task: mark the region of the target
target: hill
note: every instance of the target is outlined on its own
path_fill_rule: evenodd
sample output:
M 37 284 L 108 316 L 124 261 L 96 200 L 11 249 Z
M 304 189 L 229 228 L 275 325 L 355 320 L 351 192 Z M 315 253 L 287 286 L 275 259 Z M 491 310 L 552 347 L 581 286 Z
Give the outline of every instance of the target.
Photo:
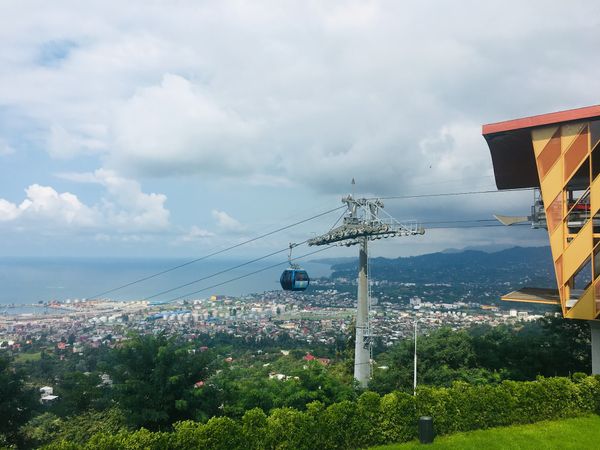
M 511 291 L 525 287 L 556 288 L 556 281 L 549 247 L 515 247 L 490 253 L 480 250 L 464 250 L 452 253 L 440 252 L 416 256 L 392 259 L 382 258 L 374 258 L 370 260 L 370 278 L 373 282 L 373 296 L 384 298 L 391 302 L 404 301 L 417 297 L 436 303 L 452 303 L 460 301 L 482 304 L 495 304 L 505 307 L 511 306 L 498 301 L 501 296 Z M 357 258 L 335 264 L 331 268 L 330 280 L 341 290 L 343 286 L 352 292 L 355 288 L 358 265 Z M 536 305 L 530 305 L 531 310 L 549 310 Z
M 383 280 L 408 283 L 453 283 L 459 280 L 464 283 L 472 282 L 477 283 L 518 283 L 543 286 L 551 286 L 555 283 L 550 247 L 515 247 L 491 253 L 478 250 L 468 250 L 452 253 L 441 252 L 409 257 L 400 257 L 395 259 L 375 258 L 370 260 L 370 275 L 373 280 Z M 332 265 L 331 278 L 345 277 L 352 279 L 356 277 L 358 266 L 357 260 Z

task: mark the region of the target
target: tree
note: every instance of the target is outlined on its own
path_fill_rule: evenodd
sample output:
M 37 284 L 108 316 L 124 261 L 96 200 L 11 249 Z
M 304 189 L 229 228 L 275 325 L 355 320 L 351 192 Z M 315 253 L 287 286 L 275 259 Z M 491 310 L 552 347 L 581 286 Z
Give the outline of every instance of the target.
M 194 392 L 194 383 L 207 378 L 212 357 L 211 351 L 197 354 L 190 354 L 185 346 L 173 339 L 159 334 L 158 336 L 134 336 L 124 347 L 113 352 L 113 363 L 109 371 L 113 380 L 113 395 L 124 412 L 130 425 L 137 428 L 142 426 L 152 430 L 163 429 L 175 421 L 192 418 L 198 402 Z
M 246 446 L 247 449 L 252 450 L 264 449 L 266 445 L 267 421 L 267 417 L 263 410 L 259 408 L 256 408 L 246 411 L 242 419 L 242 430 Z
M 66 373 L 62 376 L 56 389 L 56 393 L 60 398 L 60 402 L 53 406 L 53 411 L 62 416 L 71 416 L 83 413 L 91 408 L 101 410 L 105 408 L 109 402 L 107 387 L 102 386 L 98 373 L 89 373 L 85 374 L 81 372 L 76 371 Z
M 38 405 L 36 397 L 36 392 L 32 389 L 25 387 L 23 372 L 11 368 L 8 358 L 0 358 L 0 418 L 0 435 L 4 435 L 9 443 L 16 443 L 20 440 L 18 429 L 29 420 Z
M 27 447 L 35 448 L 48 443 L 54 440 L 59 436 L 64 424 L 61 418 L 50 412 L 46 412 L 33 418 L 22 427 L 20 431 L 26 442 Z

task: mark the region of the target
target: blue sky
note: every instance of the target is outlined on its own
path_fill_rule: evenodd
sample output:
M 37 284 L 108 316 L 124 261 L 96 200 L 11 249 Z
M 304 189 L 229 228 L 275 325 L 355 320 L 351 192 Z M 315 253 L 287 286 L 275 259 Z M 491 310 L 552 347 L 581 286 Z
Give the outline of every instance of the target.
M 598 103 L 600 61 L 595 57 L 600 36 L 600 5 L 596 2 L 488 2 L 303 1 L 105 2 L 1 2 L 0 10 L 0 152 L 0 256 L 198 256 L 340 205 L 340 198 L 351 191 L 350 180 L 355 177 L 357 194 L 380 196 L 495 189 L 491 161 L 479 127 L 484 123 Z M 493 212 L 524 214 L 530 209 L 530 193 L 387 202 L 387 210 L 399 219 L 445 220 L 490 218 Z M 544 231 L 495 229 L 432 230 L 424 236 L 375 243 L 374 254 L 390 257 L 477 245 L 542 245 L 548 241 Z M 235 256 L 261 255 L 327 230 L 337 218 L 335 214 L 239 250 Z M 339 249 L 332 255 L 353 255 L 355 251 Z

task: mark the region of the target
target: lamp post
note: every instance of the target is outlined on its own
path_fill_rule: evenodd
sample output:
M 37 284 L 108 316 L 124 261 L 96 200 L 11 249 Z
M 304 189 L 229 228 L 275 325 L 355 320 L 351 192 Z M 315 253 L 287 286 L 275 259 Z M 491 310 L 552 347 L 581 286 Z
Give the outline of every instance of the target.
M 418 320 L 415 315 L 414 326 L 414 366 L 413 387 L 413 395 L 416 396 L 417 378 L 417 326 Z

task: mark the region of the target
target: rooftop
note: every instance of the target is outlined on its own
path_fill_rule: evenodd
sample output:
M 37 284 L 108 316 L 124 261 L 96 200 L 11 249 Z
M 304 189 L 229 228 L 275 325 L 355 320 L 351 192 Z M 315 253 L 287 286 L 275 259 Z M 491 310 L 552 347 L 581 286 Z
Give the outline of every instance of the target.
M 483 125 L 482 133 L 488 144 L 492 158 L 497 189 L 509 189 L 539 187 L 539 182 L 530 130 L 533 128 L 600 118 L 600 105 L 586 107 L 532 116 Z

